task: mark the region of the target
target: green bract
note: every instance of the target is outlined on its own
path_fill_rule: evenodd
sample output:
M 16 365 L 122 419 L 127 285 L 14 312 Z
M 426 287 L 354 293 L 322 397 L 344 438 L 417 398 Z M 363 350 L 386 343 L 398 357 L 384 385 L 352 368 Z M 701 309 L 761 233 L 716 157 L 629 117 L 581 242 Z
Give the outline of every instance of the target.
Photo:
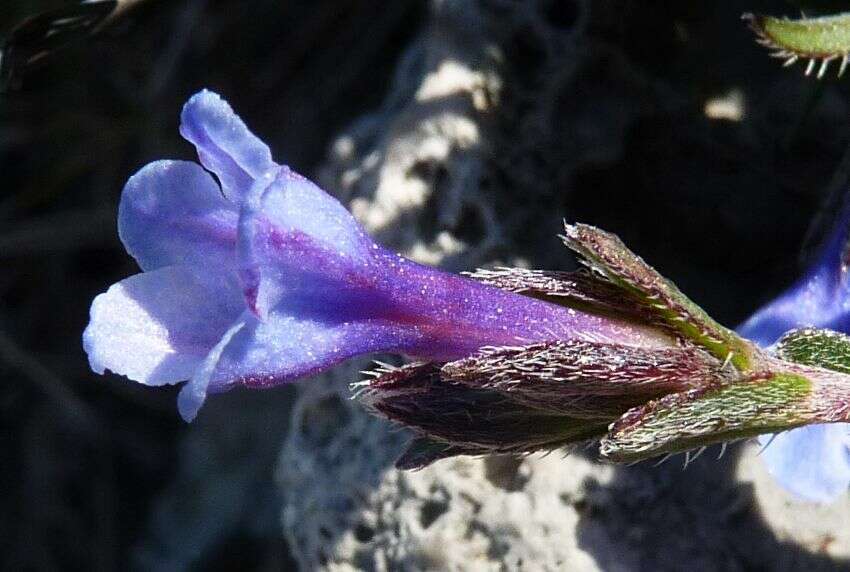
M 787 332 L 780 340 L 777 347 L 777 355 L 783 359 L 802 364 L 819 366 L 831 370 L 850 374 L 850 336 L 832 330 L 812 328 L 804 328 Z
M 773 50 L 772 56 L 786 60 L 784 65 L 789 66 L 799 60 L 808 60 L 805 75 L 810 75 L 818 65 L 817 77 L 822 78 L 831 62 L 840 60 L 839 77 L 846 71 L 850 52 L 850 12 L 836 15 L 824 16 L 813 18 L 790 19 L 744 13 L 743 18 L 758 37 L 759 43 Z

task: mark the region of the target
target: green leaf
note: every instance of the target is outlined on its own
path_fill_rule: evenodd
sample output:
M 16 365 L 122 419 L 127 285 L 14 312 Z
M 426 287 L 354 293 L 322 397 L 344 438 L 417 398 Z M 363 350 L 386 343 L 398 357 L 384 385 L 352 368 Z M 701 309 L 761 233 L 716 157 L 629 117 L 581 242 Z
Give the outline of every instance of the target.
M 756 375 L 748 380 L 728 385 L 673 394 L 629 411 L 611 426 L 609 433 L 601 440 L 600 451 L 603 457 L 616 462 L 632 462 L 668 453 L 678 453 L 713 444 L 751 437 L 761 434 L 779 432 L 812 422 L 812 413 L 809 401 L 813 384 L 804 376 L 786 373 Z
M 759 43 L 773 50 L 772 56 L 784 59 L 786 67 L 800 60 L 808 60 L 806 75 L 811 74 L 819 62 L 817 77 L 821 78 L 826 72 L 830 62 L 840 60 L 839 77 L 844 73 L 848 64 L 848 53 L 850 53 L 850 12 L 835 15 L 797 19 L 777 18 L 769 16 L 746 14 L 742 17 L 757 36 Z
M 804 328 L 787 332 L 778 342 L 776 353 L 782 359 L 792 362 L 820 367 L 843 373 L 850 373 L 850 336 L 832 330 L 812 328 Z

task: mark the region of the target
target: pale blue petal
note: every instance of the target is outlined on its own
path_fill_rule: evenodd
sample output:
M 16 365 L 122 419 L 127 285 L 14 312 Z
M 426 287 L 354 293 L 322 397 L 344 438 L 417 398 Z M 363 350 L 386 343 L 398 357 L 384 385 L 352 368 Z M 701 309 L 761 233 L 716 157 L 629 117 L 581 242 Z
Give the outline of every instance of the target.
M 850 333 L 850 285 L 848 281 L 848 239 L 850 232 L 850 194 L 834 222 L 815 261 L 794 285 L 761 308 L 736 329 L 738 333 L 764 347 L 770 346 L 789 330 L 809 326 L 824 328 Z
M 213 391 L 222 391 L 234 385 L 243 385 L 256 388 L 269 387 L 321 372 L 340 362 L 353 356 L 380 351 L 386 348 L 404 344 L 419 335 L 415 328 L 400 328 L 395 325 L 375 320 L 329 323 L 313 319 L 272 313 L 266 320 L 261 321 L 252 316 L 246 319 L 246 326 L 236 333 L 222 353 L 211 379 Z
M 198 368 L 189 383 L 181 390 L 178 400 L 178 407 L 182 417 L 188 422 L 194 419 L 208 394 L 223 392 L 240 385 L 252 388 L 266 388 L 290 382 L 325 370 L 355 355 L 372 352 L 404 342 L 403 337 L 417 335 L 414 330 L 394 328 L 392 324 L 364 322 L 329 324 L 272 313 L 265 321 L 260 321 L 248 311 L 232 325 Z
M 211 175 L 196 163 L 163 160 L 148 164 L 129 179 L 122 193 L 118 216 L 119 235 L 127 250 L 137 261 L 144 271 L 172 265 L 195 265 L 226 270 L 235 268 L 235 251 L 238 214 L 236 206 L 224 197 Z
M 273 162 L 269 148 L 249 130 L 228 104 L 218 95 L 206 89 L 191 97 L 182 110 L 180 132 L 186 139 L 195 145 L 201 163 L 208 169 L 216 174 L 221 182 L 224 193 L 230 200 L 239 203 L 250 188 L 254 179 L 276 169 L 277 165 Z
M 738 334 L 755 342 L 763 347 L 768 347 L 777 341 L 783 334 L 792 329 L 810 326 L 825 327 L 835 319 L 837 313 L 841 308 L 841 302 L 833 299 L 833 290 L 823 274 L 816 274 L 802 281 L 763 307 L 736 329 Z
M 310 181 L 284 167 L 273 176 L 258 180 L 240 214 L 238 248 L 241 275 L 249 305 L 260 317 L 264 316 L 283 296 L 341 279 L 344 275 L 367 274 L 373 251 L 379 249 L 345 207 Z
M 773 440 L 761 454 L 771 475 L 786 489 L 803 499 L 815 502 L 828 502 L 846 493 L 850 484 L 850 425 L 841 423 L 807 426 L 773 436 L 765 434 L 758 439 L 764 445 Z
M 850 192 L 844 196 L 844 202 L 840 210 L 832 221 L 826 221 L 832 225 L 818 254 L 816 262 L 809 269 L 805 278 L 809 279 L 819 276 L 822 280 L 835 295 L 839 295 L 839 290 L 845 288 L 844 294 L 847 294 L 846 290 L 848 263 L 848 240 L 850 240 Z
M 132 276 L 112 286 L 107 292 L 96 297 L 92 305 L 90 321 L 83 335 L 83 344 L 93 370 L 99 373 L 109 370 L 147 385 L 163 385 L 189 379 L 205 357 L 244 308 L 243 300 L 233 278 L 185 266 L 171 266 Z
M 230 344 L 232 337 L 242 329 L 250 318 L 249 316 L 243 316 L 232 325 L 210 351 L 194 372 L 191 379 L 181 390 L 178 396 L 178 409 L 182 418 L 187 422 L 191 422 L 196 417 L 206 398 L 209 388 L 211 376 L 216 368 L 223 350 Z

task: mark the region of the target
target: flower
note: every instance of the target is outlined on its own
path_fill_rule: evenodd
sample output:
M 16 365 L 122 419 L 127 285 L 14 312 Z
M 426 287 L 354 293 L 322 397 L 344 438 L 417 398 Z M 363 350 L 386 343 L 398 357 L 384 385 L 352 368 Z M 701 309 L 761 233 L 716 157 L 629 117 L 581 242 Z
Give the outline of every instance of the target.
M 154 161 L 131 177 L 123 190 L 117 219 L 120 238 L 143 272 L 118 282 L 94 300 L 82 342 L 94 372 L 112 371 L 152 387 L 186 381 L 178 396 L 179 413 L 190 422 L 208 396 L 238 387 L 267 388 L 319 373 L 350 357 L 378 352 L 400 353 L 423 361 L 373 372 L 373 379 L 357 384 L 358 396 L 371 411 L 414 430 L 415 438 L 398 465 L 412 469 L 455 454 L 524 453 L 598 439 L 602 456 L 615 461 L 633 461 L 785 429 L 850 419 L 850 335 L 815 329 L 785 331 L 802 323 L 846 330 L 845 230 L 833 234 L 820 264 L 796 287 L 757 314 L 739 329 L 765 347 L 784 334 L 776 347 L 762 348 L 719 324 L 613 235 L 585 224 L 566 225 L 564 240 L 589 270 L 571 273 L 499 268 L 461 276 L 420 265 L 375 243 L 340 203 L 288 167 L 274 163 L 271 153 L 218 95 L 204 90 L 185 103 L 179 132 L 196 147 L 200 162 Z M 850 471 L 842 424 L 785 435 L 773 461 L 780 477 L 810 496 L 845 488 Z M 821 465 L 807 464 L 806 474 L 792 462 L 801 442 Z
M 737 329 L 738 333 L 765 347 L 773 346 L 787 331 L 797 328 L 815 327 L 850 333 L 850 281 L 848 277 L 848 240 L 850 236 L 850 201 L 847 201 L 836 218 L 836 222 L 814 263 L 794 285 L 758 310 Z M 850 485 L 850 424 L 837 424 L 812 425 L 782 433 L 759 437 L 764 448 L 761 455 L 770 473 L 787 489 L 803 499 L 820 502 L 828 502 L 845 493 Z
M 118 227 L 120 238 L 143 272 L 118 282 L 94 300 L 82 342 L 94 372 L 111 371 L 147 385 L 158 386 L 188 380 L 178 398 L 179 413 L 188 421 L 194 418 L 207 396 L 241 386 L 256 388 L 271 387 L 320 372 L 350 357 L 376 352 L 394 352 L 440 363 L 465 357 L 485 346 L 513 346 L 560 340 L 666 347 L 673 339 L 662 330 L 625 319 L 588 313 L 419 265 L 374 243 L 344 207 L 310 181 L 272 160 L 269 148 L 253 135 L 225 101 L 212 92 L 202 91 L 185 103 L 179 132 L 196 147 L 200 163 L 162 160 L 148 164 L 128 180 L 120 199 Z

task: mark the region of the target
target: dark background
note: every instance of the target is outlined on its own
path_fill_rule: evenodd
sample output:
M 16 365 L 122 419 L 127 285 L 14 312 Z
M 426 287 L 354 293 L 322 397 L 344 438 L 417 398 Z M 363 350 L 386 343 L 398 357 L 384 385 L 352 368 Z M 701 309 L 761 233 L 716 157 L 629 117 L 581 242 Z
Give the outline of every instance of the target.
M 181 103 L 203 86 L 219 91 L 272 149 L 277 159 L 306 174 L 315 173 L 336 133 L 383 101 L 395 66 L 405 49 L 425 28 L 431 8 L 428 2 L 151 0 L 98 34 L 78 39 L 17 73 L 0 98 L 0 452 L 0 559 L 11 569 L 113 569 L 136 559 L 142 539 L 157 527 L 150 507 L 176 473 L 185 426 L 175 412 L 175 388 L 151 389 L 90 373 L 80 340 L 92 298 L 113 283 L 138 271 L 118 241 L 115 225 L 117 202 L 127 176 L 152 159 L 194 157 L 176 130 Z M 506 53 L 503 116 L 495 117 L 494 157 L 511 157 L 515 163 L 493 165 L 493 172 L 508 183 L 522 165 L 533 164 L 538 179 L 516 183 L 523 212 L 500 212 L 510 223 L 513 253 L 549 267 L 571 265 L 568 255 L 550 250 L 562 216 L 611 229 L 723 323 L 735 325 L 797 275 L 822 233 L 814 219 L 828 220 L 843 192 L 846 177 L 837 169 L 848 141 L 848 86 L 830 74 L 821 82 L 803 76 L 799 65 L 785 70 L 758 45 L 738 17 L 746 11 L 796 15 L 790 4 L 779 2 L 595 2 L 581 48 L 589 51 L 579 83 L 561 91 L 553 77 L 560 63 L 533 33 L 519 29 L 493 40 Z M 195 559 L 197 569 L 277 569 L 290 563 L 281 535 L 237 530 Z M 72 2 L 12 0 L 0 7 L 0 37 L 7 35 L 27 16 Z M 745 113 L 741 121 L 709 119 L 704 112 L 705 101 L 734 90 L 742 95 Z M 571 1 L 529 2 L 553 30 L 570 29 L 578 9 Z M 527 116 L 544 113 L 548 121 L 542 146 L 512 149 Z M 496 206 L 519 202 L 494 196 Z

